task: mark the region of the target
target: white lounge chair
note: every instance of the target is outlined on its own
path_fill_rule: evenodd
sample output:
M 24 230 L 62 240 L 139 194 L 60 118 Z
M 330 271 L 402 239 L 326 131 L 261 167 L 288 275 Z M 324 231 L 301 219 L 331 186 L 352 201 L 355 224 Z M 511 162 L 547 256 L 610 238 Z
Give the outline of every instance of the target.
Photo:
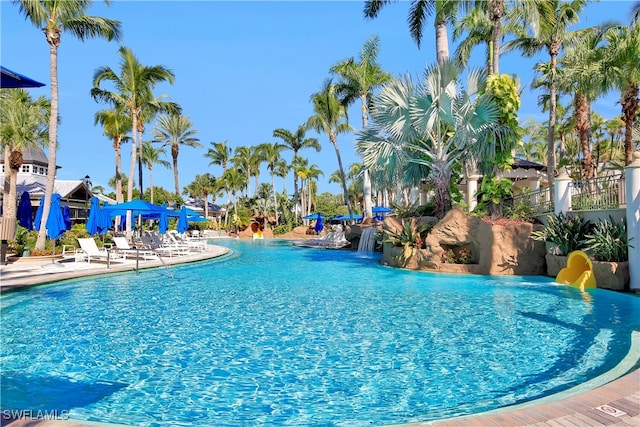
M 156 259 L 157 257 L 153 250 L 136 248 L 129 245 L 125 237 L 113 237 L 113 241 L 116 246 L 116 251 L 122 254 L 126 258 L 127 256 L 135 258 L 152 259 Z
M 176 247 L 185 247 L 189 250 L 197 251 L 199 252 L 207 250 L 207 245 L 206 241 L 202 240 L 193 240 L 185 239 L 178 233 L 174 230 L 170 230 L 167 234 L 170 244 Z
M 121 254 L 119 254 L 114 251 L 109 251 L 105 248 L 99 248 L 93 238 L 77 238 L 80 248 L 75 251 L 75 261 L 86 261 L 90 264 L 91 260 L 97 261 L 114 262 L 123 262 L 127 259 Z
M 174 255 L 185 255 L 189 252 L 187 246 L 180 246 L 169 244 L 165 244 L 157 234 L 148 232 L 146 232 L 141 235 L 141 239 L 144 245 L 153 250 L 160 255 L 168 255 L 170 258 Z

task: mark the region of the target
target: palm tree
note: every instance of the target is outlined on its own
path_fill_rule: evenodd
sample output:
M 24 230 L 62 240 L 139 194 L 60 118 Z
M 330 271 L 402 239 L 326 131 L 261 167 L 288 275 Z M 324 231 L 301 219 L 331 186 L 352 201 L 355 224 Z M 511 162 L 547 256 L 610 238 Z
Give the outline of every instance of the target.
M 612 25 L 602 25 L 604 26 L 593 27 L 575 32 L 571 40 L 570 46 L 566 51 L 565 56 L 560 61 L 562 72 L 558 79 L 558 86 L 567 93 L 574 93 L 574 104 L 575 126 L 579 136 L 581 149 L 583 157 L 582 162 L 583 177 L 587 179 L 595 177 L 596 166 L 593 161 L 592 153 L 591 122 L 591 102 L 606 91 L 606 72 L 603 60 L 606 48 L 602 46 L 606 33 Z
M 51 0 L 47 1 L 13 0 L 13 3 L 18 5 L 20 11 L 34 26 L 43 31 L 50 48 L 51 100 L 51 112 L 49 120 L 48 153 L 48 169 L 43 212 L 40 229 L 35 249 L 44 249 L 46 237 L 46 223 L 48 218 L 56 173 L 56 155 L 58 143 L 57 136 L 59 116 L 58 77 L 58 48 L 61 42 L 61 35 L 65 31 L 82 41 L 88 38 L 100 37 L 109 41 L 120 38 L 120 22 L 104 18 L 86 15 L 86 11 L 94 2 L 87 0 Z
M 183 188 L 183 194 L 187 194 L 194 198 L 202 196 L 204 200 L 204 208 L 205 218 L 209 218 L 208 205 L 208 198 L 209 194 L 215 194 L 217 190 L 217 181 L 215 177 L 209 173 L 201 174 L 196 175 L 193 182 Z
M 521 49 L 526 56 L 533 56 L 545 49 L 550 57 L 550 71 L 548 75 L 549 99 L 549 112 L 547 146 L 547 173 L 549 188 L 553 188 L 556 160 L 554 147 L 555 143 L 556 110 L 557 104 L 557 87 L 556 83 L 557 69 L 557 59 L 563 45 L 569 38 L 569 27 L 577 22 L 587 0 L 573 0 L 569 1 L 557 0 L 548 0 L 533 3 L 534 10 L 524 18 L 528 21 L 523 26 L 528 26 L 529 34 L 518 38 L 504 45 L 504 50 Z M 553 191 L 550 195 L 553 199 Z
M 499 142 L 511 136 L 512 130 L 499 123 L 500 111 L 492 97 L 483 94 L 486 86 L 486 75 L 477 69 L 469 70 L 467 77 L 467 91 L 463 90 L 458 82 L 459 66 L 451 61 L 445 61 L 427 69 L 422 85 L 416 85 L 409 79 L 397 79 L 384 86 L 377 96 L 372 116 L 375 126 L 359 134 L 357 138 L 356 149 L 362 156 L 367 167 L 374 167 L 380 164 L 388 164 L 389 159 L 394 158 L 406 163 L 421 165 L 428 169 L 428 175 L 414 177 L 419 181 L 426 178 L 434 185 L 436 196 L 436 213 L 441 218 L 451 207 L 449 190 L 454 168 L 469 158 L 490 159 L 495 156 L 495 148 L 485 143 L 490 138 Z
M 422 39 L 422 30 L 424 26 L 426 17 L 430 16 L 435 14 L 436 48 L 436 61 L 439 62 L 449 59 L 449 53 L 447 27 L 447 23 L 454 21 L 456 16 L 458 7 L 461 3 L 457 0 L 412 0 L 408 18 L 410 33 L 419 49 Z M 392 0 L 365 0 L 364 14 L 365 18 L 373 18 L 377 17 L 381 9 Z
M 115 156 L 115 178 L 116 202 L 121 203 L 124 201 L 122 187 L 121 154 L 121 145 L 129 140 L 127 133 L 131 128 L 131 118 L 126 115 L 122 107 L 116 106 L 112 109 L 98 111 L 95 115 L 94 121 L 94 125 L 99 124 L 103 127 L 103 134 L 112 139 Z
M 204 154 L 204 156 L 210 159 L 209 166 L 218 165 L 222 167 L 223 173 L 227 171 L 227 165 L 230 159 L 232 153 L 232 149 L 227 145 L 227 141 L 225 140 L 220 142 L 210 142 L 211 148 L 208 149 L 207 153 Z
M 9 89 L 0 91 L 0 147 L 4 152 L 4 163 L 5 169 L 3 191 L 2 217 L 16 219 L 17 193 L 17 175 L 23 163 L 22 149 L 30 147 L 45 146 L 48 132 L 47 125 L 50 112 L 50 103 L 43 95 L 34 101 L 28 92 L 23 89 Z
M 337 140 L 337 135 L 351 131 L 352 129 L 348 123 L 348 119 L 346 106 L 339 101 L 336 92 L 336 87 L 329 78 L 324 83 L 322 89 L 311 97 L 315 114 L 308 119 L 307 124 L 308 127 L 314 129 L 319 133 L 325 133 L 334 147 L 336 154 L 340 171 L 343 190 L 344 201 L 347 207 L 351 219 L 353 214 L 349 199 L 341 156 Z
M 186 146 L 194 148 L 203 146 L 199 143 L 199 139 L 193 136 L 199 131 L 192 128 L 192 124 L 187 116 L 177 114 L 161 115 L 153 130 L 155 141 L 164 143 L 164 146 L 171 146 L 171 153 L 173 169 L 175 190 L 175 194 L 179 196 L 180 192 L 178 173 L 178 158 L 180 146 Z
M 152 90 L 159 83 L 167 81 L 173 85 L 174 74 L 163 66 L 145 66 L 141 64 L 130 49 L 123 46 L 119 50 L 121 61 L 120 75 L 116 74 L 110 67 L 104 66 L 97 69 L 94 73 L 91 95 L 95 100 L 109 103 L 115 106 L 119 106 L 127 110 L 131 118 L 132 132 L 131 162 L 127 190 L 127 199 L 131 202 L 133 195 L 133 187 L 137 156 L 138 124 L 146 104 L 155 100 Z M 127 238 L 131 239 L 131 218 L 130 210 L 127 214 L 126 229 Z M 99 87 L 103 81 L 112 82 L 115 88 L 113 92 Z
M 293 151 L 292 165 L 297 161 L 299 151 L 306 148 L 312 148 L 317 152 L 321 152 L 321 146 L 317 138 L 306 138 L 307 127 L 303 125 L 300 125 L 295 133 L 283 128 L 276 129 L 273 133 L 273 137 L 282 139 L 286 147 Z M 298 180 L 296 176 L 294 179 L 294 207 L 297 216 L 297 213 L 299 202 Z
M 267 168 L 270 172 L 272 180 L 273 197 L 275 213 L 275 222 L 278 223 L 278 208 L 275 181 L 275 170 L 277 165 L 281 158 L 281 153 L 286 147 L 285 145 L 277 143 L 265 143 L 258 146 L 258 150 L 260 151 L 262 159 L 267 162 Z
M 368 124 L 369 112 L 374 90 L 383 84 L 391 80 L 391 75 L 383 71 L 377 62 L 377 58 L 379 50 L 378 37 L 374 36 L 366 41 L 360 53 L 358 62 L 352 57 L 334 64 L 331 68 L 331 72 L 339 75 L 342 80 L 337 86 L 338 93 L 343 96 L 343 102 L 350 106 L 357 99 L 361 100 L 362 129 L 366 128 Z M 365 169 L 363 177 L 364 207 L 365 216 L 372 217 L 371 183 L 368 170 Z
M 621 91 L 622 118 L 625 123 L 625 165 L 631 164 L 634 147 L 633 142 L 634 123 L 638 120 L 640 81 L 640 70 L 638 66 L 638 58 L 640 58 L 640 23 L 637 19 L 629 26 L 617 26 L 607 33 L 607 40 L 608 44 L 606 62 L 607 74 L 612 77 L 611 85 Z
M 146 166 L 149 172 L 150 201 L 153 205 L 154 201 L 154 196 L 153 177 L 152 172 L 154 164 L 158 164 L 168 169 L 172 165 L 168 162 L 160 157 L 166 155 L 166 151 L 164 146 L 156 147 L 149 141 L 144 141 L 142 145 L 142 153 L 141 160 Z

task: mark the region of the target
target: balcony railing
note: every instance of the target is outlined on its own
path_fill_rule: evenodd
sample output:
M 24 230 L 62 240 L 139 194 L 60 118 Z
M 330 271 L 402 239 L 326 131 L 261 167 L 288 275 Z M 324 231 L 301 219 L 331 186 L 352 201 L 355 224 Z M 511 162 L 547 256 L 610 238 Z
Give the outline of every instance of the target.
M 617 209 L 626 207 L 625 192 L 625 181 L 619 177 L 599 177 L 586 180 L 574 181 L 570 184 L 572 211 L 586 210 Z

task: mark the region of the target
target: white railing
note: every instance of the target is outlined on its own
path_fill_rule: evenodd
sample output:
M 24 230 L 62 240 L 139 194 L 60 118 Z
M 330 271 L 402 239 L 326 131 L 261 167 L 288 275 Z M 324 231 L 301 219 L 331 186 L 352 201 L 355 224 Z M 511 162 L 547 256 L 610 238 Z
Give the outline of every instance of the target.
M 625 180 L 619 177 L 599 177 L 591 179 L 570 182 L 571 200 L 571 207 L 572 211 L 589 210 L 614 209 L 626 207 L 625 192 Z

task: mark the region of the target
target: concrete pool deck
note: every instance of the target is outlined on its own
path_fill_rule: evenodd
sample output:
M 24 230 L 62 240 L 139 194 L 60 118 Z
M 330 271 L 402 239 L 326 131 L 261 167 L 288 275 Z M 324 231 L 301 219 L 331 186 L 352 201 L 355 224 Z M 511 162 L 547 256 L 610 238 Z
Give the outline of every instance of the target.
M 627 372 L 629 368 L 623 368 L 618 377 L 590 390 L 563 393 L 525 404 L 462 418 L 409 424 L 413 426 L 459 427 L 491 426 L 526 426 L 545 427 L 610 426 L 615 427 L 640 426 L 640 368 Z M 49 260 L 37 262 L 13 262 L 6 265 L 0 265 L 0 292 L 24 288 L 34 285 L 67 279 L 120 272 L 133 271 L 136 267 L 135 259 L 122 263 L 112 263 L 109 269 L 103 262 L 75 262 L 69 259 L 53 263 Z M 106 426 L 114 427 L 116 424 L 97 423 L 84 421 L 32 419 L 26 411 L 24 417 L 18 417 L 15 412 L 3 410 L 0 417 L 0 426 L 22 427 L 33 426 L 37 427 L 52 426 L 57 427 Z M 209 244 L 207 251 L 180 256 L 162 258 L 167 266 L 216 258 L 228 252 L 227 248 Z M 163 267 L 161 260 L 140 260 L 139 269 Z M 630 362 L 634 367 L 640 353 L 640 345 L 634 340 L 631 347 L 636 359 Z

